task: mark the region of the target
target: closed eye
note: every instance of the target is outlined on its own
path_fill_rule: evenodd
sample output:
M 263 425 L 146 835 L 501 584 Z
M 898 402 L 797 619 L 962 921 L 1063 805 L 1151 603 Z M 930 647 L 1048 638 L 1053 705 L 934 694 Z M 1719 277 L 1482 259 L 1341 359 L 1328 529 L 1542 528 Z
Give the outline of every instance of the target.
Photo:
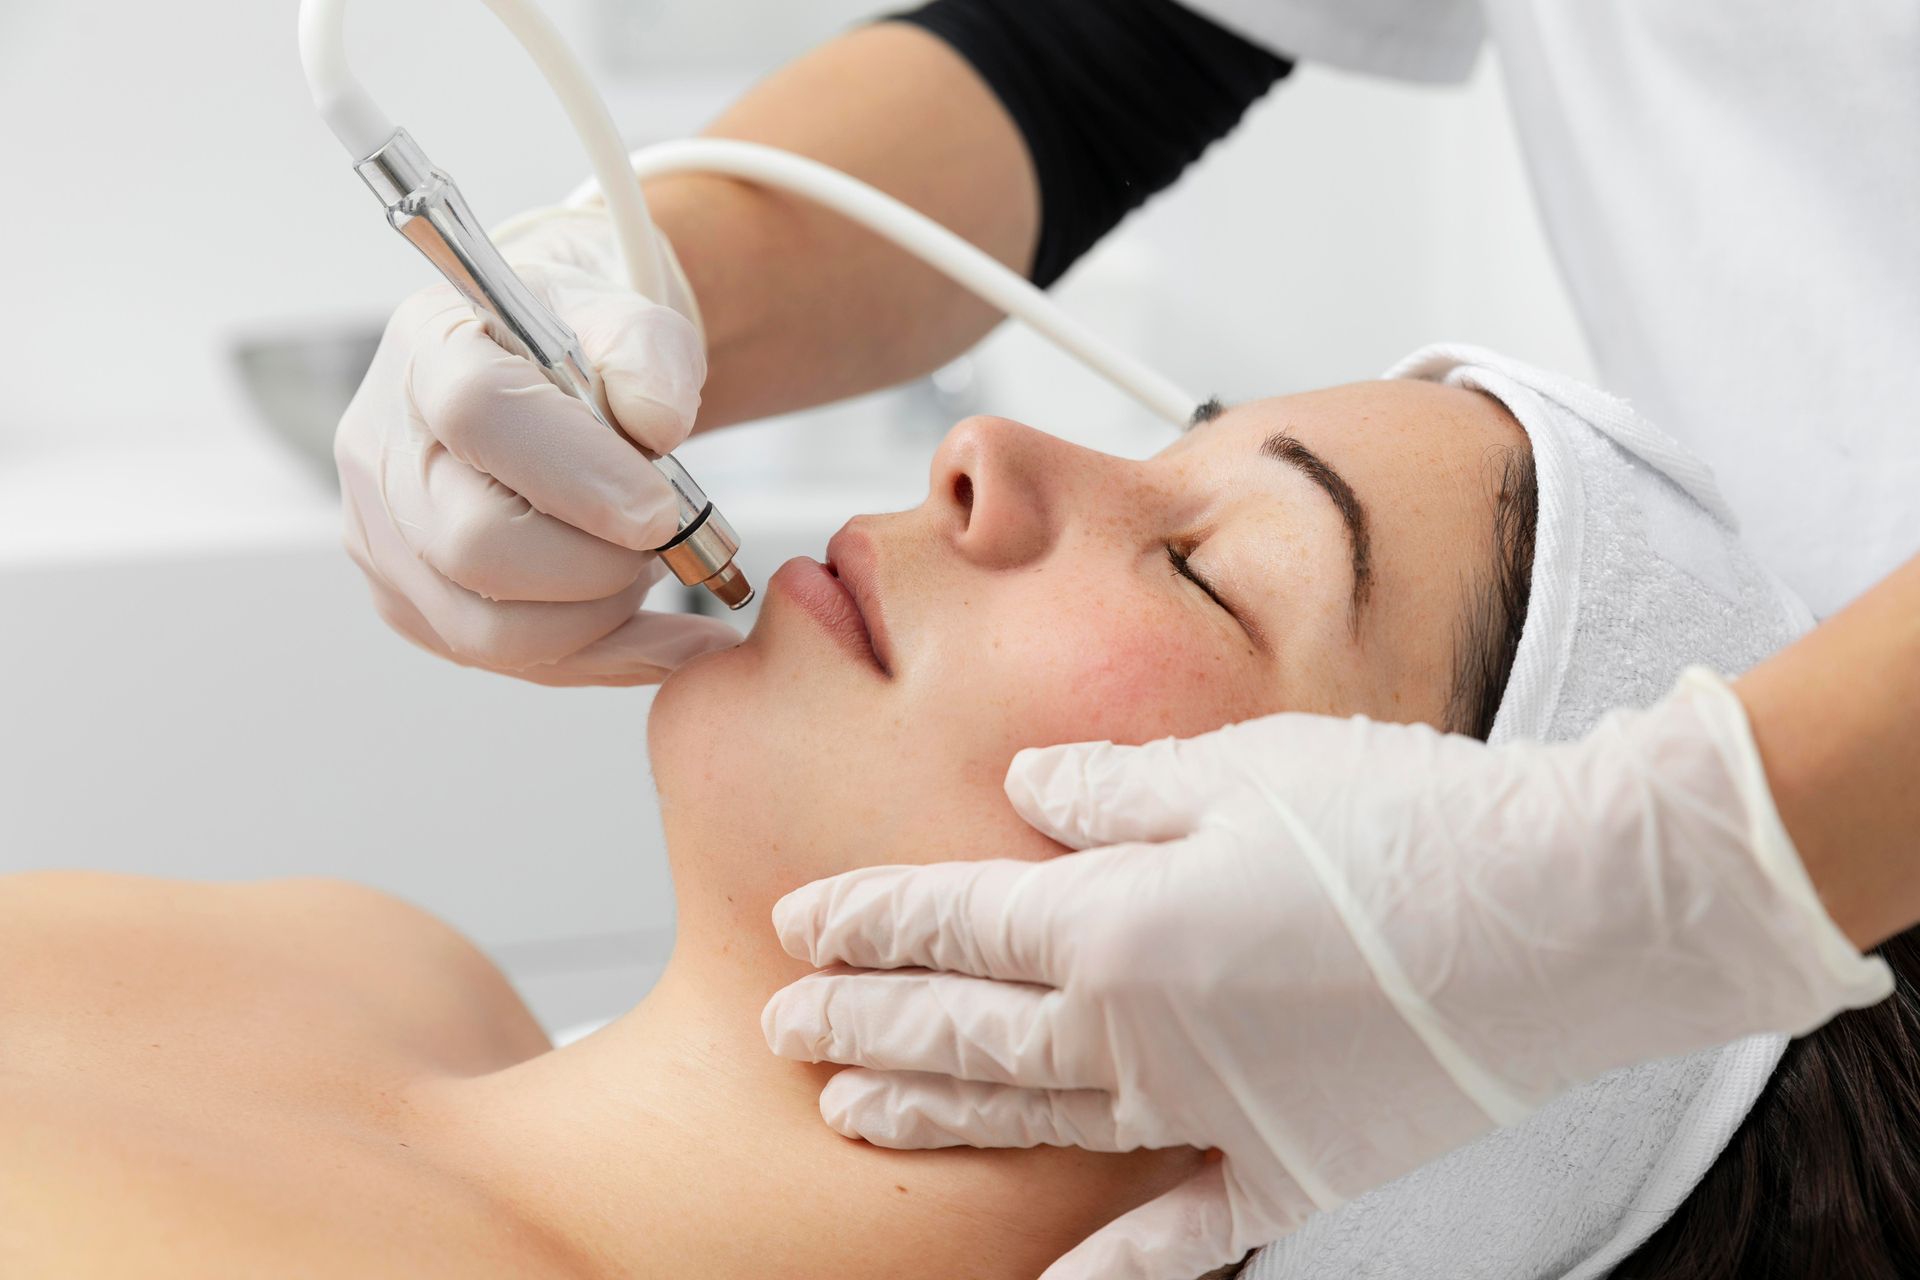
M 1165 547 L 1175 574 L 1186 579 L 1196 585 L 1217 605 L 1231 616 L 1237 617 L 1233 609 L 1214 587 L 1194 570 L 1188 557 L 1175 545 L 1170 543 Z

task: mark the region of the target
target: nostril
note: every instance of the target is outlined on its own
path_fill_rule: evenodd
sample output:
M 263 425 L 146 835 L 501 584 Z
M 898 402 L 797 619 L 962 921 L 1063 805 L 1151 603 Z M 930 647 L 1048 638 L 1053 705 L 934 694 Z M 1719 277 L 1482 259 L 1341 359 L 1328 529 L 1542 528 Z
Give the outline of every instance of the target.
M 955 477 L 953 484 L 953 495 L 956 502 L 966 514 L 970 515 L 973 502 L 973 484 L 968 474 L 962 473 Z

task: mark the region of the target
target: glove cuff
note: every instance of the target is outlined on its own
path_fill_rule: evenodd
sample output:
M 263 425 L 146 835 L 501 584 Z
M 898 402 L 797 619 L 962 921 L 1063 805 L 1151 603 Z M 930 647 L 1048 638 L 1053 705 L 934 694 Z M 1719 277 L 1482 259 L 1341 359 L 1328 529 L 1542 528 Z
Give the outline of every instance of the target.
M 1781 941 L 1800 944 L 1817 971 L 1805 975 L 1822 996 L 1825 1007 L 1813 1012 L 1807 1024 L 1790 1030 L 1801 1035 L 1842 1009 L 1865 1007 L 1884 999 L 1895 988 L 1891 971 L 1882 959 L 1863 955 L 1846 936 L 1827 911 L 1778 812 L 1743 703 L 1725 679 L 1702 666 L 1683 671 L 1673 695 L 1690 706 L 1700 720 L 1742 802 L 1748 826 L 1747 846 L 1757 867 L 1780 901 L 1794 909 L 1800 937 Z

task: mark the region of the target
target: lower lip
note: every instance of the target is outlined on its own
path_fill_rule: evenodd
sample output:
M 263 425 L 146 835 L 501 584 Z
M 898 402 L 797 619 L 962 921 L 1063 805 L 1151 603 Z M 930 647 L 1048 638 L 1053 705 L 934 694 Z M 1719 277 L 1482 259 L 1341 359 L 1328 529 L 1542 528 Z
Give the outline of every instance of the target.
M 823 565 L 807 557 L 798 557 L 783 564 L 769 579 L 769 588 L 792 600 L 799 608 L 813 617 L 839 644 L 868 665 L 881 669 L 868 629 L 857 606 L 844 584 Z

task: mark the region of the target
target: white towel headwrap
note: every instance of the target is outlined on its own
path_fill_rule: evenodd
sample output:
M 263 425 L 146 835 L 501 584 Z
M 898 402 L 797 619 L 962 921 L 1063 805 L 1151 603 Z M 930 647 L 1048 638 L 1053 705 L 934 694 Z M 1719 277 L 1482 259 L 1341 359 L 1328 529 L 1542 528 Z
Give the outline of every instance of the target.
M 1576 739 L 1611 708 L 1648 705 L 1666 693 L 1683 668 L 1700 663 L 1730 675 L 1743 671 L 1812 625 L 1807 609 L 1746 553 L 1708 468 L 1616 399 L 1574 381 L 1481 349 L 1448 344 L 1419 350 L 1385 374 L 1481 390 L 1502 402 L 1530 438 L 1538 477 L 1539 511 L 1527 617 L 1491 741 Z M 1258 1255 L 1245 1274 L 1254 1280 L 1595 1280 L 1631 1253 L 1686 1199 L 1752 1106 L 1786 1047 L 1785 1036 L 1758 1036 L 1725 1047 L 1615 1072 L 1550 1103 L 1517 1126 L 1502 1129 L 1310 1223 Z

